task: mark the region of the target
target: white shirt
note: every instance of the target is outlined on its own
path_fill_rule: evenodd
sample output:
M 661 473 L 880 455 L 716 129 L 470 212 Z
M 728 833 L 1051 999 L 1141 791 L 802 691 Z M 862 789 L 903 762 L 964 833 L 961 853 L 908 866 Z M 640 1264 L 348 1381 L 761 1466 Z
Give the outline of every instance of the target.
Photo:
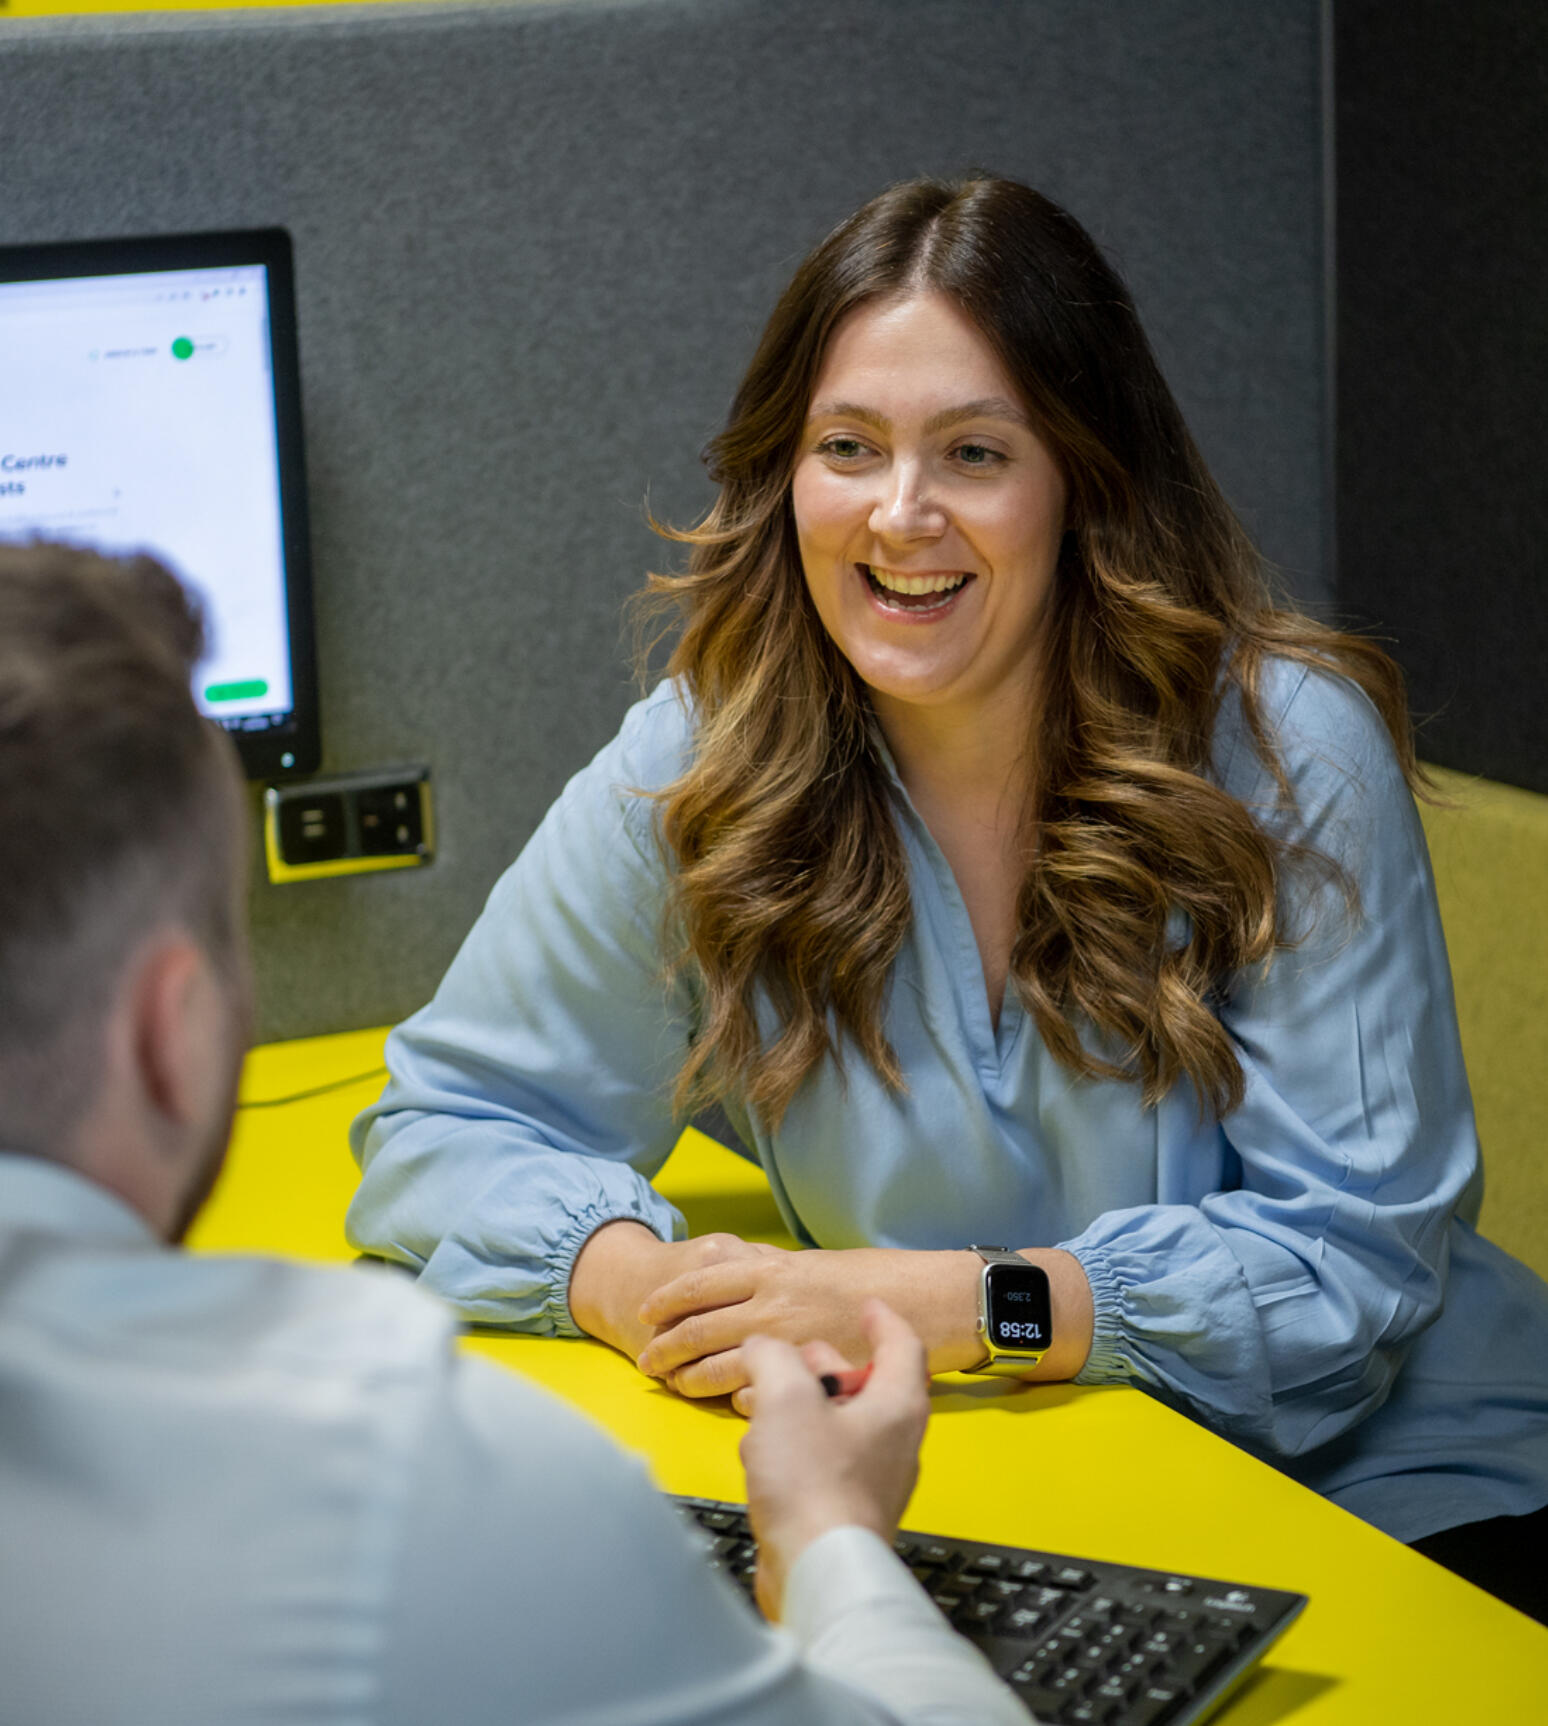
M 884 1543 L 857 1527 L 832 1531 L 802 1554 L 788 1578 L 785 1631 L 766 1628 L 722 1578 L 710 1571 L 641 1469 L 580 1416 L 527 1382 L 456 1351 L 452 1316 L 437 1302 L 388 1274 L 320 1269 L 255 1258 L 199 1258 L 163 1246 L 119 1199 L 60 1166 L 0 1155 L 0 1722 L 36 1726 L 264 1722 L 565 1723 L 575 1726 L 737 1721 L 763 1726 L 1026 1722 L 1023 1708 L 944 1621 Z

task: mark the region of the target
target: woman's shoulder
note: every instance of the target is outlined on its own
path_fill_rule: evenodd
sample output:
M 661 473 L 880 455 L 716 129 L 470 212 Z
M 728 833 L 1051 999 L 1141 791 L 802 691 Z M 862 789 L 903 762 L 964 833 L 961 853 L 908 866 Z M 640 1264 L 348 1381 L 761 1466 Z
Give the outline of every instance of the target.
M 1258 668 L 1254 690 L 1259 720 L 1286 776 L 1297 790 L 1376 789 L 1406 784 L 1388 726 L 1367 694 L 1355 681 L 1334 671 L 1283 656 L 1265 656 Z M 1273 774 L 1260 755 L 1249 725 L 1241 683 L 1232 679 L 1223 695 L 1217 717 L 1212 753 L 1212 777 L 1226 791 L 1249 802 L 1257 802 Z
M 620 821 L 641 845 L 656 823 L 657 795 L 682 775 L 691 757 L 695 729 L 691 699 L 676 681 L 666 680 L 627 710 L 616 733 L 587 764 L 571 777 L 551 811 L 560 820 L 588 819 L 609 826 Z
M 614 739 L 599 756 L 597 761 L 607 760 L 622 788 L 651 794 L 674 782 L 685 771 L 692 753 L 695 723 L 690 695 L 677 679 L 663 679 L 653 690 L 629 709 Z

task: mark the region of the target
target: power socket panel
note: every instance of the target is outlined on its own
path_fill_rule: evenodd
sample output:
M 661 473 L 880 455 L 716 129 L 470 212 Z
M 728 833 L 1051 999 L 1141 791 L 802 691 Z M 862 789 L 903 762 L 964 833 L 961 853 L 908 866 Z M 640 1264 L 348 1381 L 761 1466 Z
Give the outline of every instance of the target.
M 429 767 L 403 766 L 268 787 L 264 794 L 264 846 L 269 881 L 283 883 L 426 865 L 434 856 L 434 820 Z

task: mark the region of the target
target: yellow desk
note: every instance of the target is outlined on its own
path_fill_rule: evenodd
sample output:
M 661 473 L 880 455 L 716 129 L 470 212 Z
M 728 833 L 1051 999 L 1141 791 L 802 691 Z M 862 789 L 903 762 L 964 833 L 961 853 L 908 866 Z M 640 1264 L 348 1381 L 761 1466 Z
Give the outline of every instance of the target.
M 1312 1601 L 1255 1678 L 1218 1718 L 1226 1726 L 1335 1726 L 1548 1723 L 1548 1632 L 1135 1390 L 1063 1386 L 1017 1389 L 996 1380 L 939 1380 L 919 1484 L 907 1518 L 914 1527 L 1299 1590 Z M 190 1242 L 200 1250 L 277 1252 L 316 1260 L 349 1261 L 341 1220 L 356 1179 L 344 1138 L 349 1119 L 380 1089 L 381 1030 L 260 1048 L 249 1059 L 242 1093 L 247 1104 L 327 1087 L 279 1107 L 245 1107 L 239 1116 L 228 1167 Z M 478 1334 L 467 1345 L 563 1395 L 647 1460 L 663 1489 L 730 1498 L 743 1497 L 736 1447 L 743 1423 L 728 1407 L 687 1403 L 641 1377 L 628 1362 L 600 1344 Z M 698 1231 L 721 1225 L 755 1238 L 785 1239 L 761 1173 L 698 1135 L 689 1134 L 658 1181 Z

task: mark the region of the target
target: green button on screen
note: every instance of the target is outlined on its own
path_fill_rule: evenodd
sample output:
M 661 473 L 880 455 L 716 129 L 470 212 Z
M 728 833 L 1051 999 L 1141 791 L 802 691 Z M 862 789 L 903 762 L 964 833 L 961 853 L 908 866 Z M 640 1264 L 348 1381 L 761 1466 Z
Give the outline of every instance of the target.
M 194 343 L 184 335 L 172 340 L 171 349 L 172 356 L 179 360 L 186 360 L 192 357 L 194 350 Z
M 269 685 L 263 678 L 217 684 L 207 687 L 204 698 L 212 704 L 253 698 L 267 694 Z

